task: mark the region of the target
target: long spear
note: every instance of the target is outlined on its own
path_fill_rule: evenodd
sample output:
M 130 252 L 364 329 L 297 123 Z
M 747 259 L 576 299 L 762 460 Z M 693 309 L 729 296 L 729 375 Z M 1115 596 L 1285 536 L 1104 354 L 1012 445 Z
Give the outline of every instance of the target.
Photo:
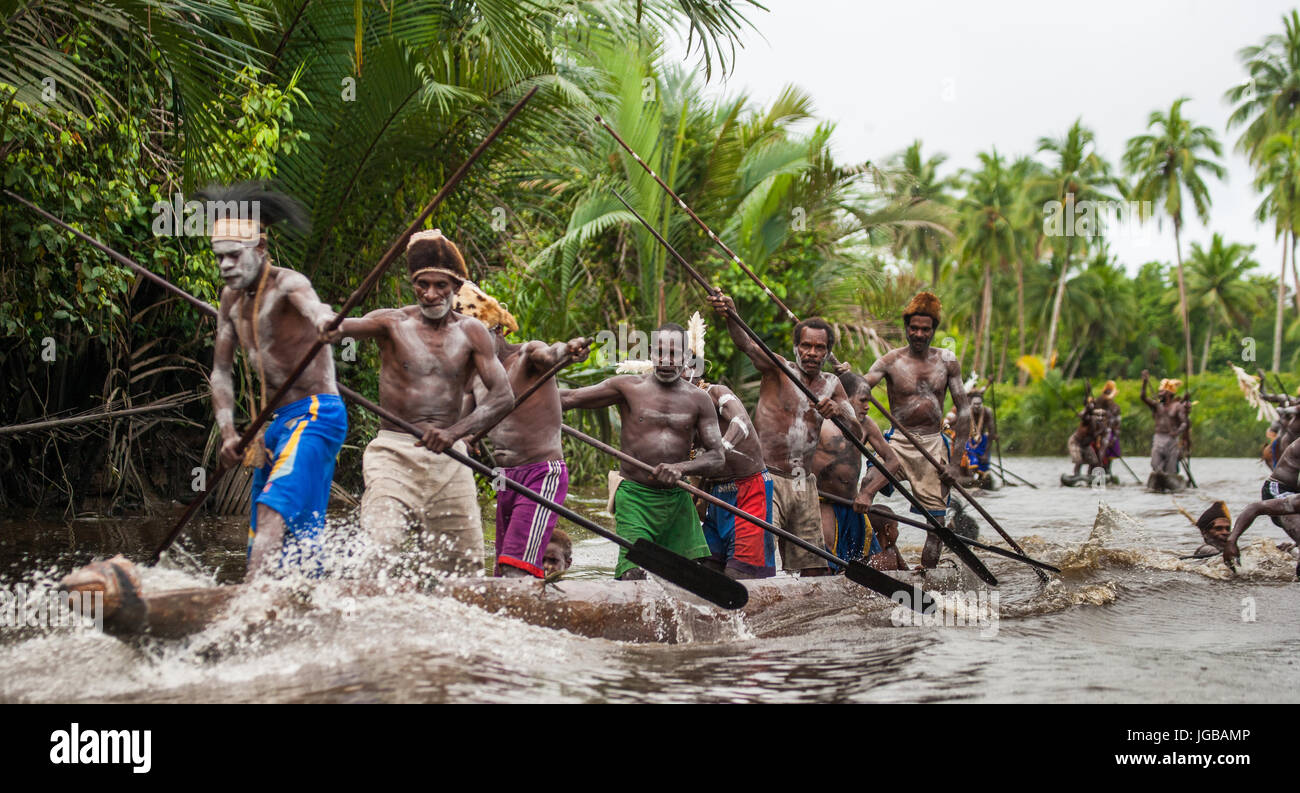
M 597 115 L 596 120 L 651 176 L 669 195 L 705 231 L 707 235 L 731 257 L 732 261 L 742 268 L 746 273 L 787 315 L 791 320 L 797 322 L 798 318 L 777 297 L 752 270 L 747 267 L 739 258 L 686 204 L 637 154 L 601 117 Z M 900 425 L 876 398 L 868 391 L 868 398 L 909 440 L 943 475 L 947 473 L 928 452 L 922 447 L 908 430 Z M 954 485 L 958 491 L 1003 537 L 1013 547 L 1020 550 L 1014 540 L 1009 536 L 983 507 L 976 502 L 971 494 L 954 481 Z M 666 245 L 668 244 L 625 200 L 619 195 L 619 200 L 658 238 Z M 866 452 L 863 444 L 858 441 L 854 444 L 863 449 L 869 460 L 875 459 Z M 1041 581 L 1046 582 L 1048 577 L 1040 570 L 1036 570 Z M 954 546 L 952 542 L 947 544 L 955 553 L 959 547 L 964 550 L 966 546 Z M 852 438 L 852 433 L 846 431 L 841 427 L 846 437 Z M 913 505 L 928 514 L 917 502 Z M 713 291 L 713 287 L 704 281 L 705 287 Z M 793 378 L 798 385 L 803 385 L 797 378 Z M 809 390 L 809 398 L 814 399 Z M 902 492 L 902 487 L 894 486 Z M 889 476 L 882 468 L 882 472 Z M 975 558 L 972 553 L 971 558 Z
M 798 322 L 798 318 L 760 278 L 756 273 L 743 262 L 708 226 L 658 175 L 603 119 L 600 115 L 596 115 L 595 120 L 608 131 L 617 142 L 688 215 L 693 219 L 715 244 L 719 246 L 729 257 L 787 316 L 793 322 Z
M 962 544 L 952 531 L 938 522 L 883 464 L 844 422 L 840 416 L 836 415 L 829 419 L 841 432 L 885 477 L 934 527 L 938 535 L 949 548 L 984 581 L 992 586 L 996 586 L 997 579 L 966 545 Z M 728 317 L 736 322 L 749 337 L 764 353 L 778 370 L 784 373 L 813 405 L 820 401 L 807 385 L 803 383 L 744 321 L 734 309 L 727 309 Z M 615 190 L 614 195 L 650 232 L 666 249 L 691 277 L 711 295 L 719 294 L 719 290 L 714 287 Z
M 558 504 L 507 478 L 504 485 L 541 504 L 581 526 L 629 549 L 628 558 L 644 568 L 724 608 L 732 609 L 742 607 L 747 601 L 749 591 L 737 582 L 645 540 L 631 543 Z M 183 290 L 134 261 L 71 227 L 61 220 L 18 196 L 8 194 L 56 224 L 76 235 L 122 264 L 188 302 L 205 314 L 215 319 L 219 313 L 215 307 Z M 346 398 L 388 420 L 417 437 L 423 437 L 418 429 L 338 382 L 339 392 Z M 495 478 L 493 470 L 448 448 L 445 453 L 483 475 Z M 527 398 L 530 392 L 525 392 L 517 402 Z
M 421 228 L 425 221 L 459 183 L 486 149 L 523 108 L 539 88 L 534 85 L 510 110 L 452 175 L 416 218 L 394 242 L 358 287 L 354 290 L 328 325 L 324 333 L 333 332 L 357 304 L 361 302 L 385 272 L 390 263 L 400 255 L 409 237 Z M 256 435 L 271 414 L 326 343 L 318 338 L 297 366 L 288 376 L 239 438 L 236 453 L 241 452 Z M 156 563 L 215 487 L 205 488 L 191 503 L 154 553 L 150 561 Z M 230 468 L 222 462 L 210 480 L 215 485 Z
M 843 566 L 849 579 L 888 598 L 922 613 L 932 613 L 934 608 L 933 598 L 918 587 L 907 588 L 895 579 L 859 560 L 844 560 L 825 549 L 808 542 L 789 532 L 722 500 L 679 478 L 676 486 L 715 506 L 720 507 L 828 561 Z M 566 425 L 561 425 L 562 432 L 584 442 L 605 453 L 648 472 L 653 471 L 654 467 L 614 447 Z

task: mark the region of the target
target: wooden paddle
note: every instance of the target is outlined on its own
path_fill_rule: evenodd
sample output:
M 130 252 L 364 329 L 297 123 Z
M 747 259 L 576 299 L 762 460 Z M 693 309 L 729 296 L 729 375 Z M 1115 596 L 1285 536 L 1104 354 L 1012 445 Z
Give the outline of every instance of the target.
M 932 597 L 918 586 L 907 587 L 897 580 L 859 560 L 844 560 L 826 550 L 720 499 L 690 484 L 682 479 L 678 479 L 676 486 L 711 504 L 726 510 L 828 561 L 845 568 L 847 578 L 900 604 L 905 605 L 920 613 L 934 613 L 935 603 Z M 601 451 L 648 472 L 653 471 L 654 467 L 620 450 L 566 425 L 561 425 L 562 432 L 584 442 Z
M 902 486 L 901 482 L 883 466 L 862 440 L 857 437 L 844 422 L 842 418 L 837 415 L 829 419 L 841 432 L 872 464 L 876 466 L 895 489 L 931 522 L 940 538 L 955 554 L 983 580 L 991 586 L 997 586 L 997 579 L 970 549 L 959 541 L 953 532 L 929 514 L 910 491 Z M 807 385 L 794 373 L 790 371 L 782 361 L 743 320 L 735 310 L 729 310 L 728 315 L 765 354 L 776 368 L 780 371 L 801 391 L 812 405 L 820 401 Z M 616 190 L 611 190 L 618 199 L 666 249 L 691 277 L 711 295 L 720 293 L 661 236 Z
M 1036 567 L 1058 573 L 1062 572 L 1059 568 L 1048 563 L 1039 561 L 1028 556 L 957 535 L 960 541 L 968 545 L 978 548 Z M 899 515 L 882 507 L 873 506 L 868 509 L 868 513 L 933 533 L 933 529 L 924 522 Z M 850 507 L 854 507 L 854 502 L 849 499 L 829 493 L 819 489 L 819 496 L 828 501 Z
M 470 168 L 538 90 L 536 85 L 520 99 L 452 175 L 416 218 L 394 242 L 358 287 L 349 296 L 326 329 L 326 334 L 336 329 L 355 306 L 364 298 L 383 275 L 390 263 L 402 253 L 409 237 L 421 228 L 426 220 L 466 175 Z M 326 343 L 318 338 L 296 367 L 288 376 L 241 435 L 236 450 L 240 453 L 255 436 Z M 187 506 L 186 510 L 151 557 L 151 562 L 155 564 L 215 488 L 209 485 Z M 222 463 L 208 480 L 214 486 L 230 468 Z
M 627 549 L 628 560 L 650 572 L 725 609 L 739 609 L 747 603 L 748 591 L 743 584 L 643 538 L 632 542 L 608 530 L 555 502 L 516 482 L 451 447 L 442 452 L 460 463 L 551 510 L 580 526 Z M 424 437 L 420 429 L 340 383 L 337 388 L 345 398 L 385 419 L 417 438 Z

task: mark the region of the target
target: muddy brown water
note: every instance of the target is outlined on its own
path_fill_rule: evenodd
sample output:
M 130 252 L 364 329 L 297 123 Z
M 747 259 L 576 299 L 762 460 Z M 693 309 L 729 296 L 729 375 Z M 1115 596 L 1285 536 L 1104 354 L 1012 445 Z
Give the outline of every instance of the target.
M 1043 588 L 1028 567 L 981 553 L 1001 584 L 983 598 L 996 597 L 995 619 L 972 625 L 897 625 L 892 603 L 873 597 L 855 605 L 738 625 L 726 641 L 636 645 L 579 637 L 487 613 L 431 594 L 351 598 L 320 585 L 313 610 L 270 623 L 241 620 L 236 614 L 188 640 L 118 640 L 91 630 L 0 627 L 0 701 L 272 702 L 878 702 L 1015 701 L 1300 702 L 1300 591 L 1293 558 L 1275 549 L 1286 535 L 1265 519 L 1244 536 L 1242 572 L 1233 575 L 1217 560 L 1179 561 L 1199 545 L 1199 536 L 1175 505 L 1196 516 L 1214 497 L 1226 500 L 1234 515 L 1257 494 L 1267 471 L 1254 459 L 1205 459 L 1194 462 L 1200 488 L 1172 496 L 1148 493 L 1132 481 L 1103 489 L 1059 487 L 1060 458 L 1008 458 L 1010 469 L 1041 487 L 1009 487 L 983 496 L 985 505 L 1031 554 L 1061 566 L 1063 574 Z M 55 524 L 11 517 L 0 521 L 0 576 L 6 589 L 47 587 L 75 566 L 117 551 L 142 559 L 166 531 L 166 520 L 87 519 Z M 243 566 L 244 522 L 206 520 L 187 532 L 182 550 L 143 574 L 147 590 L 237 582 Z M 609 578 L 617 552 L 613 545 L 578 530 L 574 577 Z M 579 490 L 569 503 L 607 524 L 602 493 Z M 920 532 L 904 527 L 901 543 L 909 560 L 919 554 Z M 352 522 L 343 514 L 331 519 L 332 528 L 345 534 Z M 981 525 L 981 540 L 997 542 L 995 532 Z M 1146 461 L 1133 460 L 1134 471 L 1146 478 Z M 907 506 L 897 498 L 886 501 L 900 512 Z

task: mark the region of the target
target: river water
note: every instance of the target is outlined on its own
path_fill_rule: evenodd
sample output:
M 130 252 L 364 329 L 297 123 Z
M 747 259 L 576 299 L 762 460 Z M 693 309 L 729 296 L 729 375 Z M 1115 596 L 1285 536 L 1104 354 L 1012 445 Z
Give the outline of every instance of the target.
M 1030 555 L 1055 563 L 1064 573 L 1042 587 L 1028 566 L 980 553 L 1000 581 L 997 589 L 963 596 L 992 604 L 984 622 L 972 625 L 900 625 L 891 602 L 873 595 L 811 613 L 738 623 L 725 641 L 634 644 L 587 638 L 522 623 L 427 593 L 349 598 L 322 584 L 310 612 L 252 624 L 233 616 L 185 640 L 116 639 L 93 630 L 0 628 L 0 701 L 247 702 L 943 702 L 1300 702 L 1300 591 L 1293 558 L 1275 548 L 1286 535 L 1265 518 L 1243 536 L 1243 568 L 1234 575 L 1219 560 L 1179 561 L 1201 544 L 1198 532 L 1176 507 L 1196 516 L 1215 498 L 1225 499 L 1234 515 L 1257 494 L 1267 471 L 1250 459 L 1198 459 L 1194 467 L 1201 488 L 1172 496 L 1148 493 L 1120 468 L 1128 484 L 1101 489 L 1059 487 L 1060 458 L 1007 458 L 1012 470 L 1040 487 L 1006 487 L 981 499 Z M 123 549 L 138 559 L 161 535 L 166 521 L 78 521 L 67 525 L 0 521 L 0 574 L 6 587 L 46 588 L 76 565 Z M 184 552 L 141 574 L 146 591 L 215 584 L 239 578 L 243 527 L 238 521 L 210 521 L 191 530 Z M 576 531 L 574 578 L 608 578 L 617 553 L 613 544 Z M 609 523 L 600 494 L 578 491 L 570 501 Z M 900 544 L 910 562 L 919 558 L 922 533 L 904 526 Z M 981 540 L 997 543 L 995 532 L 981 524 Z M 1132 468 L 1145 480 L 1147 462 L 1134 459 Z M 907 506 L 898 498 L 885 501 L 901 513 Z M 975 587 L 968 576 L 955 589 Z

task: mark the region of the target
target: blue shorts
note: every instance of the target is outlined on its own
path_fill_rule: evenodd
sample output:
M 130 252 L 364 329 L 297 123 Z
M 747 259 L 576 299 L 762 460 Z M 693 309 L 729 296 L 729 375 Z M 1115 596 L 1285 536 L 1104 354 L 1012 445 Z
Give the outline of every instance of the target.
M 866 521 L 864 515 L 855 511 L 852 507 L 830 502 L 836 521 L 836 528 L 834 548 L 828 549 L 838 557 L 846 561 L 861 560 L 866 542 Z M 881 547 L 873 532 L 871 542 L 869 556 L 881 552 Z M 838 565 L 830 563 L 831 569 L 837 571 L 842 568 Z
M 265 441 L 268 452 L 268 463 L 254 471 L 252 481 L 252 497 L 249 539 L 249 554 L 257 531 L 257 505 L 264 505 L 278 512 L 286 525 L 279 567 L 283 569 L 289 564 L 314 575 L 320 574 L 320 532 L 324 525 L 336 459 L 348 429 L 346 409 L 339 395 L 319 394 L 282 406 L 275 411 L 266 426 Z
M 724 509 L 710 503 L 701 527 L 712 558 L 724 567 L 752 577 L 770 577 L 775 575 L 775 544 L 773 535 L 761 527 Z M 772 514 L 773 484 L 770 474 L 765 470 L 751 476 L 714 485 L 710 490 L 711 495 L 756 517 L 770 522 Z

